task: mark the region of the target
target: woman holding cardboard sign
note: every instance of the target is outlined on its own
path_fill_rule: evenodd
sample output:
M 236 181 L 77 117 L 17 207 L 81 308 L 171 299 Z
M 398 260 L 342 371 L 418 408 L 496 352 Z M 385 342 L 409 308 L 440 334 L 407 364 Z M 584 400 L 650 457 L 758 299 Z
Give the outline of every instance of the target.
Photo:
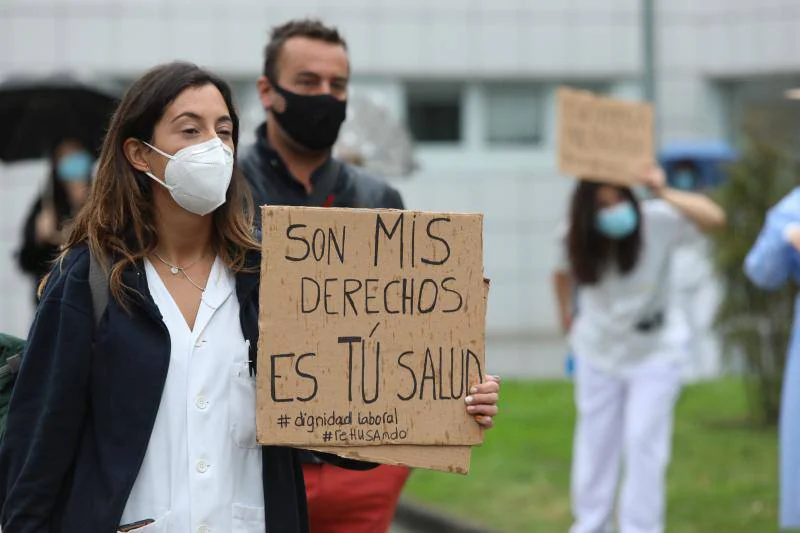
M 0 519 L 3 531 L 68 533 L 134 531 L 144 533 L 231 532 L 308 532 L 302 471 L 294 448 L 257 446 L 255 432 L 255 382 L 252 375 L 258 334 L 259 247 L 251 235 L 253 209 L 235 162 L 239 124 L 227 83 L 191 64 L 173 63 L 154 69 L 135 82 L 121 102 L 106 136 L 93 192 L 75 224 L 59 262 L 47 280 L 14 391 L 0 453 Z M 478 385 L 469 408 L 487 426 L 496 412 L 497 382 Z M 340 461 L 350 467 L 371 465 Z
M 612 517 L 621 461 L 626 465 L 619 512 L 620 533 L 659 533 L 664 530 L 665 472 L 669 461 L 673 408 L 681 386 L 678 360 L 667 339 L 667 313 L 668 270 L 672 251 L 694 227 L 708 231 L 725 225 L 725 214 L 715 203 L 702 195 L 666 188 L 663 170 L 650 166 L 636 177 L 634 184 L 647 186 L 657 198 L 639 202 L 630 187 L 582 181 L 574 193 L 566 245 L 566 271 L 577 287 L 577 313 L 571 326 L 570 342 L 577 359 L 576 382 L 577 425 L 575 434 L 572 479 L 573 506 L 575 521 L 570 533 L 600 533 L 607 530 Z M 561 316 L 570 316 L 570 292 L 563 287 L 564 276 L 559 276 Z

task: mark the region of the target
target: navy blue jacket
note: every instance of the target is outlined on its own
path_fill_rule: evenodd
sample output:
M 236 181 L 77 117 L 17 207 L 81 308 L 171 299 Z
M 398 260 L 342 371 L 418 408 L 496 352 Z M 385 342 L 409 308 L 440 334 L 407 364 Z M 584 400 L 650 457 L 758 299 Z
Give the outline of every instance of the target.
M 291 173 L 284 161 L 268 141 L 266 124 L 262 124 L 256 131 L 256 142 L 242 151 L 237 160 L 248 182 L 256 206 L 271 205 L 324 207 L 404 209 L 402 197 L 396 189 L 363 169 L 330 157 L 317 169 L 312 173 L 311 180 L 314 190 L 309 194 L 304 187 Z M 255 225 L 260 228 L 261 209 L 255 209 Z
M 142 266 L 128 268 L 123 274 L 123 283 L 138 293 L 132 300 L 130 314 L 111 298 L 95 334 L 91 294 L 88 281 L 90 257 L 86 246 L 76 247 L 54 271 L 37 312 L 11 401 L 6 433 L 0 448 L 0 521 L 4 533 L 114 533 L 142 463 L 156 417 L 167 374 L 171 346 L 168 331 L 149 292 Z M 297 450 L 284 447 L 263 447 L 263 473 L 267 530 L 271 533 L 306 533 L 308 529 L 305 490 Z M 258 337 L 258 272 L 236 274 L 236 293 L 240 301 L 242 331 L 255 353 Z M 359 464 L 327 457 L 331 462 L 357 468 Z M 248 264 L 257 267 L 260 261 L 257 252 L 248 257 Z

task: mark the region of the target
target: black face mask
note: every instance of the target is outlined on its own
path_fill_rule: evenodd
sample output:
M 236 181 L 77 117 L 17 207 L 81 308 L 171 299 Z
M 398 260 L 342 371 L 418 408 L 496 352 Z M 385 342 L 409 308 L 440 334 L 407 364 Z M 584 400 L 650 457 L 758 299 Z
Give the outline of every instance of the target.
M 323 150 L 331 148 L 336 141 L 341 126 L 346 116 L 347 100 L 341 101 L 330 95 L 300 95 L 287 90 L 273 82 L 272 86 L 285 99 L 286 105 L 284 112 L 279 113 L 273 109 L 273 113 L 277 121 L 282 128 L 294 141 L 311 150 Z

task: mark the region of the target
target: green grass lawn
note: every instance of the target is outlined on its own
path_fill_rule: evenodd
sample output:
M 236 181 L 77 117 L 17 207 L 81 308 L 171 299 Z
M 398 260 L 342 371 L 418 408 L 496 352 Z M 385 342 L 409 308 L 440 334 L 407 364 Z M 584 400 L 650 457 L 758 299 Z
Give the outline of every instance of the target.
M 473 453 L 471 473 L 468 477 L 418 470 L 412 476 L 406 493 L 407 497 L 506 532 L 566 533 L 570 524 L 569 481 L 572 433 L 574 421 L 571 384 L 562 382 L 504 382 L 501 403 L 502 414 L 498 419 L 496 428 L 487 433 L 485 444 Z M 674 445 L 668 485 L 668 533 L 767 533 L 777 531 L 777 437 L 775 431 L 753 427 L 747 422 L 745 393 L 740 381 L 726 380 L 686 387 L 677 407 Z

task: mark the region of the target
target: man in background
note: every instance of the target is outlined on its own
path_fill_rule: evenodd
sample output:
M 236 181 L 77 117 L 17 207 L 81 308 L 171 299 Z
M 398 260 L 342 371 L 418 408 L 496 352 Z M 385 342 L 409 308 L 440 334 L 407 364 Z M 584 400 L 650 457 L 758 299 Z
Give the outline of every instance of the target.
M 301 206 L 361 208 L 404 208 L 398 191 L 355 166 L 332 157 L 332 149 L 346 115 L 350 69 L 346 43 L 337 30 L 314 20 L 294 20 L 273 29 L 265 54 L 264 72 L 257 82 L 260 99 L 267 114 L 267 121 L 257 129 L 255 144 L 245 150 L 240 158 L 240 165 L 252 190 L 256 206 L 267 204 Z M 304 467 L 311 533 L 381 533 L 389 529 L 399 497 L 409 473 L 409 468 L 383 465 L 368 471 L 354 471 L 319 462 L 310 454 L 304 454 Z M 260 228 L 260 210 L 256 210 L 257 223 Z

